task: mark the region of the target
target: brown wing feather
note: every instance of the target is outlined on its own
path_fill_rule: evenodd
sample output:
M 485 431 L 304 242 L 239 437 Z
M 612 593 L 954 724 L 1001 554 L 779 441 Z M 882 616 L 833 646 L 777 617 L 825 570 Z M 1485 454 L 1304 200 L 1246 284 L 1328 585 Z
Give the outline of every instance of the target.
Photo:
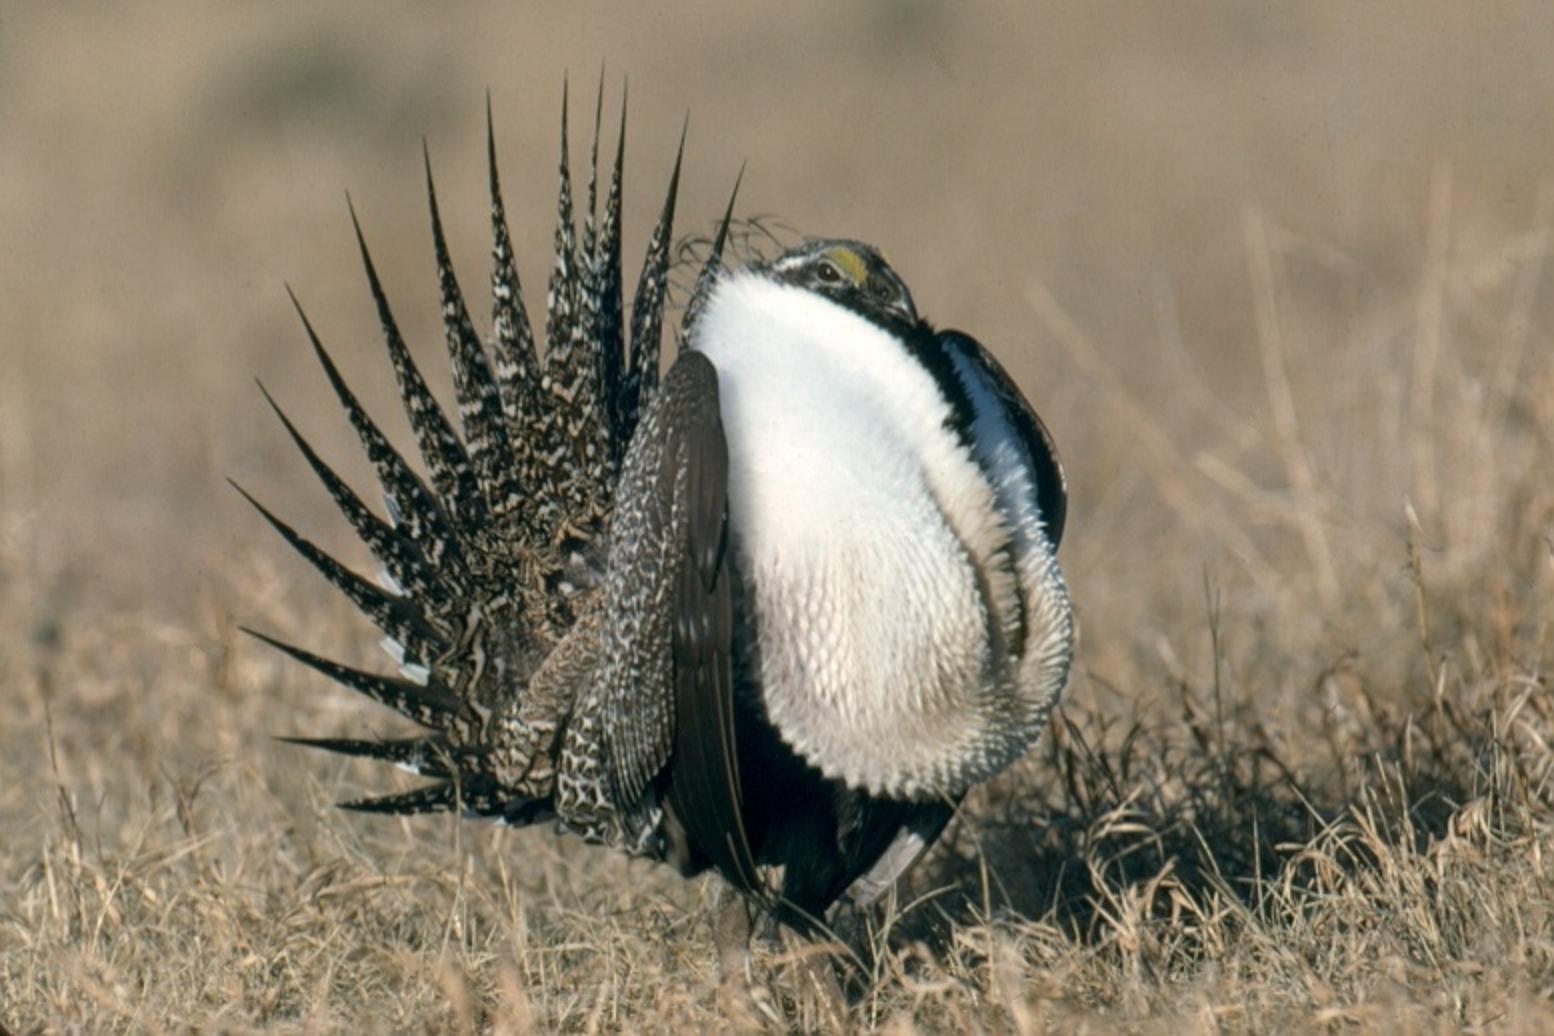
M 669 803 L 690 837 L 710 858 L 716 868 L 744 893 L 765 897 L 746 834 L 734 734 L 731 656 L 732 606 L 727 557 L 727 448 L 718 408 L 716 371 L 701 354 L 686 353 L 675 365 L 686 369 L 674 379 L 689 390 L 679 398 L 695 404 L 675 408 L 679 418 L 670 429 L 661 477 L 681 495 L 674 510 L 684 519 L 675 591 L 672 647 L 676 726 L 674 755 L 669 774 Z
M 630 833 L 652 822 L 653 788 L 663 795 L 697 853 L 743 890 L 757 895 L 759 881 L 743 822 L 734 735 L 731 661 L 732 617 L 726 550 L 727 447 L 720 416 L 716 370 L 703 354 L 686 352 L 672 366 L 646 413 L 625 460 L 613 523 L 596 715 L 608 770 L 609 797 Z M 576 740 L 588 732 L 574 723 Z M 583 755 L 595 750 L 580 744 Z

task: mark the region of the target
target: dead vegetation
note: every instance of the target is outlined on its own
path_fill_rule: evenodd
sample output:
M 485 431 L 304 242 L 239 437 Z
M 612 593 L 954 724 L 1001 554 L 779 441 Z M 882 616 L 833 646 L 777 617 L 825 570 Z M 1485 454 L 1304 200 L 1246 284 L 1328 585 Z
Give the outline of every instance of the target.
M 1042 1031 L 1055 1026 L 1254 1031 L 1312 1027 L 1539 1030 L 1554 1021 L 1553 846 L 1554 707 L 1547 684 L 1554 497 L 1534 462 L 1522 478 L 1491 486 L 1499 504 L 1461 498 L 1447 469 L 1441 494 L 1491 521 L 1463 545 L 1430 540 L 1453 521 L 1448 501 L 1423 518 L 1411 504 L 1389 552 L 1329 558 L 1332 605 L 1303 530 L 1324 504 L 1292 489 L 1275 505 L 1273 531 L 1301 543 L 1265 574 L 1285 587 L 1266 613 L 1239 607 L 1211 573 L 1143 657 L 1119 672 L 1082 664 L 1063 712 L 1034 757 L 980 793 L 876 933 L 876 967 L 847 1024 L 887 1030 Z M 14 719 L 4 800 L 9 839 L 0 959 L 7 1025 L 91 1031 L 202 1028 L 302 1030 L 685 1031 L 715 1026 L 708 890 L 538 831 L 514 832 L 434 820 L 398 823 L 339 816 L 328 803 L 380 775 L 263 746 L 261 731 L 364 723 L 353 702 L 233 637 L 234 614 L 370 647 L 349 615 L 259 550 L 214 564 L 202 616 L 181 627 L 78 604 L 70 625 L 8 626 L 4 657 Z M 1554 461 L 1554 367 L 1540 350 L 1500 396 L 1469 368 L 1434 374 L 1439 416 L 1419 431 L 1441 453 L 1479 442 L 1494 454 L 1466 459 L 1498 466 L 1510 455 Z M 801 1024 L 813 1006 L 794 998 L 794 954 L 775 943 L 763 949 L 758 976 L 784 1025 Z M 7 556 L 6 611 L 16 616 L 39 587 Z M 1201 501 L 1212 521 L 1248 521 L 1235 494 Z M 162 745 L 199 746 L 171 763 Z
M 1335 229 L 1312 209 L 1309 181 L 1268 164 L 1227 214 L 1158 151 L 1161 212 L 1190 207 L 1191 222 L 1154 219 L 1168 258 L 1136 299 L 1085 289 L 1040 243 L 1043 224 L 991 227 L 1000 205 L 930 162 L 920 175 L 951 194 L 932 212 L 978 229 L 977 264 L 940 228 L 884 220 L 921 197 L 905 180 L 859 202 L 861 228 L 896 226 L 891 252 L 929 312 L 987 313 L 989 338 L 1058 432 L 1075 491 L 1064 561 L 1081 615 L 1081 660 L 1050 736 L 1016 769 L 980 790 L 874 932 L 874 971 L 836 1029 L 891 1032 L 1544 1032 L 1554 1028 L 1554 706 L 1548 681 L 1554 650 L 1554 306 L 1545 287 L 1554 198 L 1525 142 L 1473 124 L 1394 184 L 1362 180 L 1336 202 L 1363 214 Z M 425 83 L 463 82 L 474 101 L 435 151 L 474 159 L 482 85 L 423 55 L 395 86 L 256 62 L 264 103 L 310 113 L 201 122 L 185 108 L 211 58 L 148 62 L 134 103 L 163 114 L 145 160 L 61 168 L 44 150 L 1 153 L 0 211 L 37 261 L 0 282 L 0 1027 L 13 1032 L 716 1031 L 710 887 L 537 830 L 343 816 L 330 804 L 395 778 L 269 742 L 269 733 L 381 730 L 382 716 L 235 633 L 240 621 L 378 665 L 373 636 L 218 487 L 234 472 L 335 547 L 346 543 L 246 384 L 258 369 L 336 459 L 351 451 L 286 319 L 283 295 L 251 299 L 255 268 L 295 276 L 378 412 L 392 405 L 348 254 L 347 225 L 318 218 L 338 190 L 277 174 L 275 142 L 414 210 L 415 134 L 450 115 Z M 859 65 L 947 135 L 967 104 L 951 87 L 896 78 L 898 54 L 933 56 L 970 75 L 1008 32 L 934 24 Z M 368 228 L 424 356 L 437 341 L 420 216 L 380 205 Z M 56 128 L 62 148 L 118 148 L 126 131 L 63 80 L 36 96 L 1 91 L 0 118 Z M 755 968 L 778 1030 L 823 1025 L 794 947 L 763 942 Z M 803 226 L 836 203 L 759 144 L 753 202 Z M 1192 155 L 1216 154 L 1216 139 L 1178 95 L 1132 91 L 1140 125 L 1175 126 Z M 1263 116 L 1329 75 L 1368 98 L 1365 64 L 1311 64 L 1264 40 L 1265 52 L 1307 71 L 1271 89 Z M 408 42 L 353 37 L 327 20 L 315 24 L 323 66 L 416 53 Z M 127 215 L 93 206 L 109 175 L 131 180 L 163 236 L 147 248 Z M 1140 76 L 1187 67 L 1196 42 L 1160 29 L 1128 69 Z M 1074 268 L 1126 267 L 1126 213 L 1075 236 L 1107 243 Z M 1038 210 L 1058 212 L 1087 172 L 1053 147 Z M 385 108 L 336 151 L 334 137 L 384 94 L 430 98 L 408 115 Z M 1387 146 L 1425 152 L 1406 128 L 1432 122 L 1417 100 L 1387 118 Z M 1124 64 L 1073 60 L 1051 81 L 1114 85 Z M 550 154 L 550 94 L 538 108 L 515 155 Z M 1471 66 L 1529 97 L 1511 49 Z M 988 88 L 978 120 L 1000 126 L 1026 101 Z M 20 64 L 65 46 L 22 18 Z M 971 121 L 950 152 L 1013 146 Z M 221 124 L 220 146 L 194 148 L 166 129 Z M 863 127 L 846 151 L 889 157 L 889 135 Z M 1341 164 L 1371 140 L 1352 126 L 1322 161 Z M 1112 310 L 1142 309 L 1149 336 L 1117 334 Z M 166 24 L 113 24 L 154 53 Z M 480 212 L 457 217 L 472 280 Z M 77 210 L 51 209 L 36 182 L 76 192 Z M 687 190 L 712 213 L 727 184 L 709 180 Z M 1312 17 L 1309 52 L 1331 54 L 1329 24 Z M 510 180 L 551 185 L 518 157 Z M 815 89 L 847 92 L 843 70 L 828 70 Z M 191 6 L 187 29 L 226 38 Z M 479 55 L 482 35 L 461 23 L 456 35 Z M 1459 70 L 1433 98 L 1450 111 Z M 524 249 L 545 249 L 544 218 Z M 1105 169 L 1134 168 L 1101 149 Z
M 877 968 L 848 1022 L 889 1031 L 1043 1031 L 1054 1026 L 1251 1031 L 1340 1027 L 1541 1031 L 1553 1018 L 1551 706 L 1537 662 L 1547 626 L 1524 615 L 1492 654 L 1475 616 L 1439 613 L 1441 593 L 1423 589 L 1418 606 L 1432 633 L 1408 686 L 1384 683 L 1399 659 L 1355 656 L 1318 669 L 1307 688 L 1312 724 L 1273 730 L 1259 715 L 1259 687 L 1234 676 L 1265 643 L 1244 644 L 1214 609 L 1201 622 L 1217 646 L 1209 682 L 1163 679 L 1129 694 L 1152 704 L 1133 716 L 1099 705 L 1095 674 L 1086 674 L 1038 756 L 982 792 L 876 934 Z M 379 775 L 258 749 L 248 732 L 272 726 L 265 700 L 291 699 L 300 711 L 345 712 L 296 674 L 226 638 L 109 626 L 101 635 L 27 647 L 35 668 L 7 673 L 25 687 L 20 724 L 43 732 L 34 780 L 8 791 L 7 901 L 0 917 L 0 977 L 8 1026 L 88 1031 L 165 1029 L 601 1031 L 714 1027 L 708 890 L 549 835 L 443 822 L 373 823 L 332 813 L 328 799 Z M 89 688 L 137 668 L 168 708 L 163 737 L 187 723 L 225 731 L 243 748 L 211 751 L 199 768 L 161 766 L 144 730 L 115 724 Z M 813 1008 L 792 999 L 794 957 L 775 944 L 761 953 L 758 976 L 789 1026 Z

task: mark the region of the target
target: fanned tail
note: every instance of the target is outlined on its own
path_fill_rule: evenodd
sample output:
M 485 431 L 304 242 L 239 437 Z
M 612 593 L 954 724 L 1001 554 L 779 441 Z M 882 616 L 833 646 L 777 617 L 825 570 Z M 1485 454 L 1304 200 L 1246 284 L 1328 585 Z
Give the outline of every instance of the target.
M 376 583 L 335 558 L 234 483 L 270 526 L 381 630 L 401 675 L 385 676 L 348 666 L 262 633 L 247 631 L 263 642 L 420 725 L 425 733 L 400 739 L 288 738 L 283 740 L 348 756 L 390 763 L 434 781 L 412 791 L 341 804 L 368 813 L 416 813 L 456 809 L 524 824 L 554 814 L 556 752 L 579 686 L 593 663 L 584 638 L 594 636 L 598 551 L 589 545 L 607 532 L 622 458 L 657 383 L 675 203 L 685 142 L 682 133 L 662 212 L 652 232 L 632 306 L 628 352 L 620 252 L 626 106 L 599 219 L 600 83 L 581 246 L 575 234 L 564 93 L 554 260 L 547 289 L 545 354 L 541 357 L 522 295 L 502 196 L 489 98 L 487 105 L 487 148 L 492 234 L 492 328 L 488 344 L 476 330 L 456 274 L 440 214 L 429 153 L 424 153 L 433 250 L 459 426 L 455 427 L 426 384 L 396 321 L 353 204 L 347 204 L 368 284 L 425 477 L 395 448 L 353 393 L 294 295 L 293 300 L 309 342 L 377 476 L 387 516 L 382 517 L 326 462 L 262 385 L 260 390 L 316 477 L 380 566 Z

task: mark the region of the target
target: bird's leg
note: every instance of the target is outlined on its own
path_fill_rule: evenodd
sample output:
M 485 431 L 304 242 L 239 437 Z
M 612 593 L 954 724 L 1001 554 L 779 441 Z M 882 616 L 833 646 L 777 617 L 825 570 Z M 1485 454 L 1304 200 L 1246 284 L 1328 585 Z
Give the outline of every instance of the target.
M 835 957 L 835 969 L 838 979 L 851 1001 L 858 999 L 868 987 L 877 964 L 877 948 L 874 922 L 876 915 L 873 905 L 863 905 L 845 896 L 832 911 L 829 920 L 829 929 L 843 950 Z
M 732 976 L 745 974 L 750 960 L 750 945 L 754 927 L 751 903 L 732 889 L 725 886 L 719 889 L 719 903 L 714 923 L 714 941 L 717 949 L 720 977 L 725 981 Z
M 751 975 L 751 942 L 755 923 L 754 906 L 746 897 L 727 885 L 719 884 L 718 903 L 713 921 L 713 933 L 719 976 L 717 1001 L 720 1012 L 735 1031 L 756 1031 L 761 1029 L 761 1016 L 773 1017 L 775 1013 L 765 998 L 757 993 Z

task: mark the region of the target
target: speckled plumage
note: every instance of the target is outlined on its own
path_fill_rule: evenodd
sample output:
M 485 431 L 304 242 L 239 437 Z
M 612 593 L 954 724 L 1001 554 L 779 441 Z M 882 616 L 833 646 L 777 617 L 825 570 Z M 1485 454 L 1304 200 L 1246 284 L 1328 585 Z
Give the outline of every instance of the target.
M 993 359 L 972 339 L 922 323 L 905 286 L 874 250 L 854 242 L 814 242 L 732 276 L 722 266 L 733 197 L 676 332 L 677 358 L 659 381 L 661 342 L 683 137 L 626 322 L 620 244 L 625 118 L 599 218 L 600 92 L 580 244 L 575 229 L 563 107 L 557 227 L 541 356 L 522 300 L 488 121 L 493 271 L 492 340 L 481 343 L 458 284 L 426 160 L 433 247 L 460 431 L 433 397 L 402 338 L 352 210 L 369 288 L 427 479 L 417 474 L 364 411 L 304 315 L 305 331 L 381 482 L 387 519 L 362 502 L 271 400 L 286 431 L 381 567 L 377 585 L 348 569 L 250 497 L 266 521 L 382 630 L 400 676 L 377 676 L 256 634 L 292 657 L 408 717 L 427 732 L 400 740 L 293 739 L 308 746 L 395 763 L 433 783 L 346 806 L 376 812 L 460 811 L 522 824 L 549 819 L 584 838 L 673 863 L 688 875 L 711 868 L 794 927 L 811 932 L 838 898 L 873 899 L 936 838 L 965 790 L 1015 759 L 1037 736 L 1065 678 L 1073 631 L 1054 552 L 1063 525 L 1063 478 L 1045 431 Z
M 619 297 L 620 161 L 615 166 L 601 233 L 586 235 L 591 254 L 577 255 L 568 185 L 561 202 L 546 328 L 557 337 L 546 357 L 538 356 L 520 291 L 497 173 L 494 133 L 489 135 L 493 246 L 493 335 L 489 354 L 475 331 L 454 271 L 427 160 L 427 179 L 434 253 L 462 436 L 454 430 L 410 356 L 352 210 L 368 284 L 410 424 L 429 475 L 423 482 L 357 401 L 305 316 L 306 332 L 382 483 L 388 519 L 379 518 L 319 455 L 277 406 L 275 411 L 326 489 L 379 561 L 381 588 L 347 569 L 264 508 L 259 510 L 279 533 L 382 628 L 403 677 L 377 679 L 277 642 L 296 658 L 407 715 L 434 733 L 378 752 L 350 739 L 314 739 L 315 746 L 386 759 L 443 782 L 446 790 L 353 805 L 367 808 L 417 811 L 455 807 L 520 822 L 553 815 L 588 836 L 615 837 L 587 820 L 587 806 L 601 797 L 583 762 L 558 785 L 562 730 L 582 731 L 589 721 L 576 715 L 579 689 L 591 684 L 598 668 L 603 541 L 614 493 L 612 456 L 624 457 L 635 424 L 607 419 L 607 407 L 626 410 L 604 382 L 598 339 L 620 351 L 612 367 L 657 366 L 658 347 L 642 333 L 632 345 L 642 356 L 626 356 Z M 656 286 L 656 312 L 643 313 L 640 322 L 661 327 L 668 228 L 660 225 L 642 279 Z M 673 181 L 664 221 L 672 217 Z

